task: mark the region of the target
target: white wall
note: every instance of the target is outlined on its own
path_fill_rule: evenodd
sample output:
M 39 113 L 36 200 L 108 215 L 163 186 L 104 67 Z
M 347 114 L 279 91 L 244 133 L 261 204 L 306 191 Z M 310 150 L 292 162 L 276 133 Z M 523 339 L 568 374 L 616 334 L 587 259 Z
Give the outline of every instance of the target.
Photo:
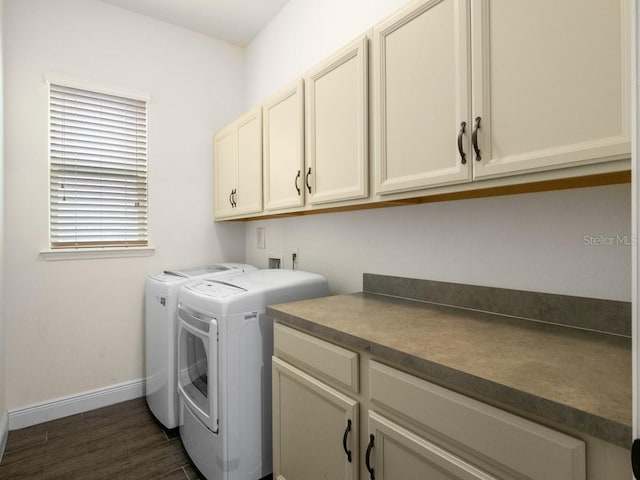
M 266 252 L 286 253 L 286 265 L 290 267 L 290 248 L 299 248 L 299 268 L 323 273 L 328 277 L 333 291 L 339 293 L 361 290 L 361 276 L 366 272 L 630 301 L 631 295 L 630 246 L 585 246 L 584 235 L 630 235 L 630 186 L 625 185 L 492 198 L 250 222 L 246 227 L 246 261 L 266 267 Z M 403 4 L 403 0 L 387 1 L 291 0 L 247 49 L 245 107 L 258 103 L 301 75 L 311 67 Z M 256 226 L 266 227 L 266 250 L 255 249 Z
M 287 268 L 291 267 L 290 252 L 292 248 L 299 248 L 299 269 L 320 272 L 328 277 L 332 291 L 338 293 L 361 291 L 363 272 L 537 291 L 622 300 L 630 300 L 630 256 L 629 245 L 593 246 L 585 245 L 584 235 L 630 235 L 630 191 L 627 185 L 428 204 L 250 222 L 247 226 L 247 262 L 266 266 L 265 254 L 269 252 L 284 253 Z M 266 250 L 255 249 L 256 226 L 265 226 Z
M 247 48 L 245 66 L 245 110 L 260 103 L 287 84 L 294 81 L 305 72 L 353 39 L 363 34 L 381 19 L 392 13 L 409 1 L 407 0 L 290 0 L 285 6 Z
M 4 2 L 0 0 L 0 416 L 5 412 L 6 406 L 5 350 L 6 346 L 4 322 L 4 286 L 3 282 L 4 270 L 4 256 L 3 252 L 4 248 L 4 144 L 4 83 L 3 54 L 4 46 L 3 37 L 4 33 L 3 22 Z
M 6 182 L 5 263 L 5 310 L 7 378 L 7 405 L 12 408 L 144 377 L 143 287 L 145 275 L 167 268 L 194 265 L 223 259 L 243 261 L 243 225 L 212 223 L 212 134 L 241 113 L 244 50 L 95 0 L 7 0 L 5 6 L 5 102 L 6 124 L 5 178 Z M 46 262 L 38 253 L 48 245 L 47 87 L 42 78 L 46 71 L 147 92 L 152 96 L 149 111 L 149 216 L 150 238 L 157 251 L 152 257 Z

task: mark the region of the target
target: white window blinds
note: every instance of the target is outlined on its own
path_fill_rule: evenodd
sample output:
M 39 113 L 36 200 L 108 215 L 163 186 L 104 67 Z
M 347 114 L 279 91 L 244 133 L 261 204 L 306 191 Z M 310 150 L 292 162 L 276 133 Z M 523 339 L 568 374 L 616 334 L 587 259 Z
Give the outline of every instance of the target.
M 50 235 L 52 248 L 112 247 L 121 246 L 147 246 L 147 102 L 58 85 L 50 83 Z

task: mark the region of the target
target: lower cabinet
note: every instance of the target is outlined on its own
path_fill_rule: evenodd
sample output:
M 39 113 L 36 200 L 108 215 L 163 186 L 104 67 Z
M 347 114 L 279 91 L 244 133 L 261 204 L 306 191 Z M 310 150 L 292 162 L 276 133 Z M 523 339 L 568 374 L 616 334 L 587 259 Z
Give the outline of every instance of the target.
M 370 479 L 387 480 L 395 479 L 464 480 L 497 480 L 497 478 L 482 471 L 458 457 L 376 413 L 369 411 L 368 416 L 368 430 L 369 434 L 365 460 L 368 475 Z
M 358 458 L 359 406 L 357 401 L 341 393 L 313 377 L 277 358 L 273 358 L 273 414 L 274 480 L 310 480 L 314 479 L 341 480 L 358 480 Z
M 403 371 L 378 362 L 366 351 L 355 352 L 277 323 L 274 330 L 273 385 L 274 480 L 614 480 L 631 477 L 627 450 L 583 434 L 576 438 L 432 383 Z
M 585 442 L 431 383 L 371 359 L 367 364 L 369 381 L 368 446 L 368 465 L 381 474 L 370 478 L 442 479 L 479 480 L 519 480 L 523 478 L 538 480 L 586 480 Z M 411 468 L 407 475 L 398 477 L 395 472 L 403 468 Z M 427 477 L 421 476 L 421 472 L 432 472 Z M 409 466 L 402 465 L 407 460 Z

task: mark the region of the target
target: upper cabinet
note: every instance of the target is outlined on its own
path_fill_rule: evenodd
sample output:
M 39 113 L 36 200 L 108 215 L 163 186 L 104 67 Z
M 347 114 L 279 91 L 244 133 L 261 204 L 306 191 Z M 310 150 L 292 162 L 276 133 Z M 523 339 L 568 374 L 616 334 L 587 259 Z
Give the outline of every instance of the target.
M 564 0 L 560 2 L 515 2 L 508 0 L 482 0 L 472 2 L 472 65 L 473 129 L 479 124 L 477 135 L 478 154 L 474 154 L 474 177 L 479 178 L 570 166 L 626 157 L 630 154 L 630 68 L 629 13 L 627 0 Z
M 374 117 L 376 124 L 376 193 L 391 193 L 471 180 L 471 157 L 467 153 L 470 110 L 469 0 L 432 0 L 403 9 L 374 28 Z M 457 136 L 460 132 L 462 145 L 458 148 Z
M 214 140 L 215 160 L 214 164 L 215 176 L 215 219 L 221 219 L 262 212 L 262 113 L 260 107 L 249 112 L 215 135 Z
M 537 184 L 547 182 L 548 189 L 580 177 L 586 186 L 625 182 L 631 150 L 630 133 L 630 46 L 631 1 L 623 0 L 514 1 L 510 0 L 416 0 L 381 22 L 368 33 L 349 44 L 263 104 L 216 135 L 216 220 L 339 209 L 367 208 L 365 204 L 402 202 L 433 195 L 464 195 L 475 189 L 487 195 L 518 184 L 521 192 L 538 190 Z M 374 136 L 370 141 L 369 122 Z
M 376 27 L 374 31 L 374 57 L 377 193 L 401 192 L 477 179 L 568 167 L 628 157 L 630 152 L 629 121 L 629 62 L 627 1 L 569 0 L 561 2 L 514 2 L 510 0 L 429 0 L 410 5 Z
M 305 186 L 310 204 L 317 204 L 368 197 L 368 64 L 367 37 L 363 36 L 341 50 L 308 73 L 305 78 L 306 157 Z
M 304 116 L 304 101 L 303 81 L 299 80 L 268 100 L 263 106 L 264 185 L 264 204 L 265 210 L 276 210 L 304 205 Z

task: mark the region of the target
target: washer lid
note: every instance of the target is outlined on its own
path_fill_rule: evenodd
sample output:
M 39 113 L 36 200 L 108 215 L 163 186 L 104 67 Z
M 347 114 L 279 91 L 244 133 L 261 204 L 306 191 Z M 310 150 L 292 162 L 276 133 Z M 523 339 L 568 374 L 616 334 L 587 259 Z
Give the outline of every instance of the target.
M 219 276 L 226 276 L 233 273 L 240 273 L 246 271 L 257 270 L 254 266 L 245 264 L 235 263 L 222 263 L 183 269 L 171 270 L 165 270 L 164 272 L 152 275 L 149 277 L 157 281 L 167 283 L 182 281 L 200 276 L 210 275 L 214 277 Z
M 221 281 L 211 280 L 203 280 L 201 281 L 197 281 L 187 284 L 184 288 L 188 289 L 200 294 L 215 298 L 223 298 L 246 292 L 247 290 L 241 287 Z
M 184 269 L 171 271 L 165 271 L 164 273 L 168 275 L 172 275 L 181 277 L 186 278 L 208 274 L 211 274 L 231 270 L 231 268 L 227 266 L 223 265 L 210 265 L 188 269 Z

